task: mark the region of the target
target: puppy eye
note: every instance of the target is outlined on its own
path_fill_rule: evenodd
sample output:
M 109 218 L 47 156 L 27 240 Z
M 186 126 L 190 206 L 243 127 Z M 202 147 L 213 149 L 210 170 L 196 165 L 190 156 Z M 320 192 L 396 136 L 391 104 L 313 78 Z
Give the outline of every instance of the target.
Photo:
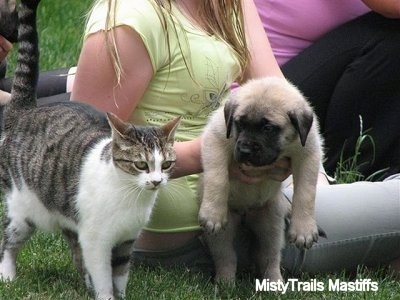
M 243 125 L 240 121 L 236 121 L 235 123 L 237 131 L 238 130 L 239 131 L 243 129 Z
M 148 168 L 148 166 L 146 162 L 144 161 L 136 161 L 138 162 L 134 162 L 135 167 L 140 170 L 147 170 Z
M 263 130 L 268 133 L 272 132 L 274 128 L 274 126 L 270 124 L 266 124 L 263 126 Z

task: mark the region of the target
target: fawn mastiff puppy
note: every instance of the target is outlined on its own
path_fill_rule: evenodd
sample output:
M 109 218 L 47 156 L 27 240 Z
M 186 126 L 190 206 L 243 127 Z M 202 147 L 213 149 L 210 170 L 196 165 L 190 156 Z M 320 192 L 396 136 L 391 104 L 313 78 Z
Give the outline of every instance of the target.
M 282 280 L 280 268 L 281 250 L 284 245 L 284 219 L 290 210 L 288 202 L 281 193 L 281 183 L 268 179 L 254 185 L 248 185 L 229 178 L 228 169 L 232 160 L 236 161 L 247 175 L 257 175 L 253 167 L 270 165 L 280 158 L 290 157 L 294 183 L 294 192 L 288 236 L 289 241 L 301 248 L 310 248 L 318 238 L 318 231 L 314 216 L 314 207 L 317 179 L 322 156 L 322 147 L 316 118 L 312 109 L 297 88 L 284 79 L 270 77 L 250 81 L 229 96 L 225 105 L 214 113 L 205 129 L 202 141 L 203 182 L 200 188 L 201 204 L 199 214 L 200 223 L 208 234 L 205 235 L 215 264 L 217 281 L 234 282 L 235 278 L 237 259 L 232 245 L 238 225 L 243 223 L 252 230 L 257 240 L 257 246 L 254 250 L 253 256 L 256 267 L 257 275 L 275 281 Z

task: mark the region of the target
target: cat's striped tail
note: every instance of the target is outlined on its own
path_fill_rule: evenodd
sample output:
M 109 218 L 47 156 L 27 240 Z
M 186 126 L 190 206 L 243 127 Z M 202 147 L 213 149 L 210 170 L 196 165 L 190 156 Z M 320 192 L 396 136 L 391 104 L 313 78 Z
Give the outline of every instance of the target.
M 17 62 L 11 93 L 11 99 L 5 110 L 5 129 L 13 124 L 15 120 L 23 110 L 35 108 L 37 104 L 36 96 L 39 68 L 39 46 L 36 19 L 36 11 L 40 0 L 22 0 L 18 12 L 19 23 L 18 30 L 18 40 L 19 46 L 18 51 Z

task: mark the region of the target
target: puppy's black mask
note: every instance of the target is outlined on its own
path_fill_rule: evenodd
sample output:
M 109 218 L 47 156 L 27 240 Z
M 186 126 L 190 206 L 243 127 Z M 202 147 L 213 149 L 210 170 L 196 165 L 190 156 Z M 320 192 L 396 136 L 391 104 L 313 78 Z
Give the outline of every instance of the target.
M 234 124 L 236 132 L 236 142 L 234 150 L 234 158 L 237 162 L 256 166 L 260 166 L 272 164 L 279 156 L 281 152 L 279 140 L 281 128 L 273 124 L 267 119 L 263 118 L 259 118 L 256 120 L 249 120 L 246 116 L 242 116 L 235 120 L 234 119 Z
M 281 137 L 283 133 L 283 129 L 265 116 L 262 112 L 252 109 L 251 117 L 246 113 L 239 116 L 234 114 L 237 108 L 237 104 L 233 100 L 226 103 L 224 111 L 225 119 L 227 130 L 227 138 L 230 138 L 232 134 L 236 140 L 233 156 L 236 162 L 256 166 L 260 166 L 269 165 L 275 162 L 279 158 L 282 153 Z M 304 146 L 313 121 L 313 116 L 306 114 L 298 115 L 298 112 L 289 112 L 288 115 L 292 125 L 299 136 L 301 144 Z M 298 138 L 294 134 L 293 139 Z

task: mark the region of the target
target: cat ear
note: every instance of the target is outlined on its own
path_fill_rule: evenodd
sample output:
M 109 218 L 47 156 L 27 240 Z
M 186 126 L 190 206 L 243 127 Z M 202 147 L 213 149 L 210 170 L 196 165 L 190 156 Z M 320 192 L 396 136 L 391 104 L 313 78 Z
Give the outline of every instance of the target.
M 131 126 L 128 125 L 130 124 L 123 121 L 113 113 L 108 112 L 106 113 L 108 121 L 113 131 L 114 132 L 118 133 L 120 136 L 124 136 L 129 129 L 131 129 Z
M 170 121 L 161 127 L 161 129 L 163 132 L 166 137 L 167 135 L 167 141 L 170 143 L 174 143 L 174 138 L 176 130 L 180 123 L 181 117 L 181 116 L 178 117 Z

